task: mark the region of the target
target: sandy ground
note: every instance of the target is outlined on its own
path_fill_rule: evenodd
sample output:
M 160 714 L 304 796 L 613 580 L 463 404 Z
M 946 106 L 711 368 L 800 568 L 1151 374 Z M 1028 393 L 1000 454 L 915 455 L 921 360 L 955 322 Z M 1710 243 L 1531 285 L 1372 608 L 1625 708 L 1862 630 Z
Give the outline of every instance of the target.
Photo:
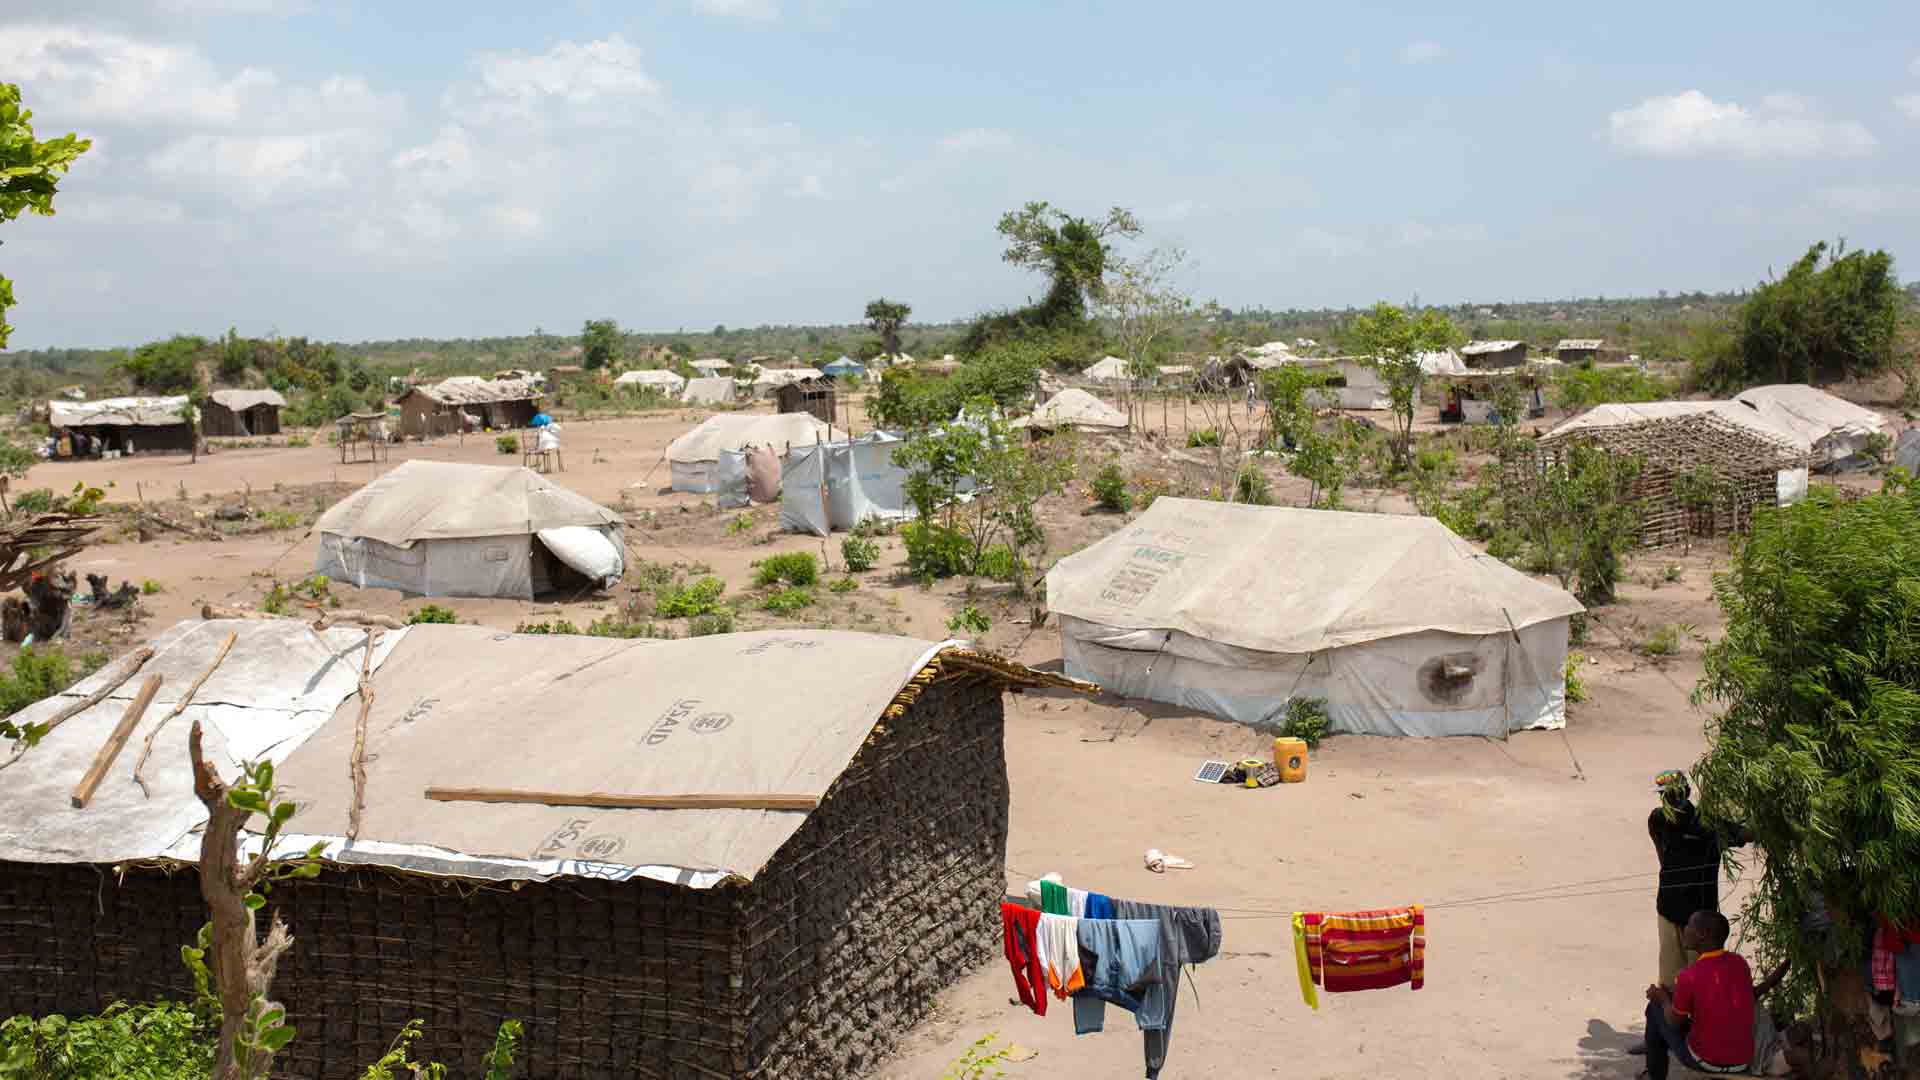
M 1654 860 L 1644 830 L 1654 772 L 1689 765 L 1703 749 L 1702 717 L 1686 704 L 1699 670 L 1697 641 L 1657 666 L 1627 647 L 1654 626 L 1680 622 L 1707 636 L 1719 630 L 1708 588 L 1714 552 L 1637 559 L 1624 597 L 1585 649 L 1591 702 L 1575 707 L 1566 733 L 1524 733 L 1508 741 L 1333 738 L 1314 754 L 1308 783 L 1255 792 L 1191 782 L 1201 760 L 1263 754 L 1266 741 L 1244 728 L 1154 705 L 1044 694 L 1009 698 L 1007 754 L 1013 794 L 1008 887 L 1055 869 L 1071 884 L 1142 900 L 1221 907 L 1226 912 L 1224 953 L 1183 988 L 1167 1076 L 1433 1077 L 1633 1077 L 1639 1061 L 1623 1056 L 1654 973 Z M 677 412 L 566 426 L 564 484 L 628 514 L 632 546 L 646 559 L 705 564 L 739 590 L 753 561 L 778 550 L 822 550 L 819 540 L 771 533 L 777 514 L 761 507 L 752 528 L 733 533 L 702 497 L 666 493 L 662 450 L 697 414 Z M 241 496 L 308 509 L 410 457 L 502 464 L 490 437 L 396 449 L 391 463 L 342 465 L 329 447 L 228 450 L 193 464 L 173 457 L 35 467 L 26 487 L 112 482 L 115 500 L 179 499 L 206 513 Z M 974 1040 L 992 1032 L 1022 1048 L 1004 1067 L 1010 1077 L 1138 1076 L 1141 1043 L 1126 1014 L 1111 1013 L 1107 1033 L 1075 1039 L 1064 1002 L 1043 1019 L 1009 1003 L 1013 984 L 1003 963 L 966 975 L 878 1075 L 896 1079 L 936 1077 Z M 274 580 L 296 581 L 312 571 L 316 542 L 300 527 L 213 542 L 161 538 L 94 547 L 73 568 L 164 584 L 143 621 L 118 637 L 129 644 L 213 603 L 253 606 Z M 1430 905 L 1427 989 L 1325 997 L 1317 1014 L 1300 1002 L 1286 913 L 1418 903 Z M 889 540 L 883 562 L 831 617 L 841 625 L 940 639 L 960 585 L 924 590 L 899 574 L 897 541 Z M 560 615 L 582 624 L 617 604 L 605 598 L 570 604 L 451 600 L 461 618 L 495 626 Z M 1059 661 L 1057 632 L 1031 629 L 1003 607 L 986 643 L 1036 665 Z M 399 613 L 421 603 L 393 593 L 334 586 L 344 605 Z M 1074 547 L 1119 525 L 1119 517 L 1075 514 L 1054 527 Z M 1143 869 L 1141 853 L 1153 846 L 1188 857 L 1197 868 L 1160 877 Z M 1404 510 L 1390 499 L 1360 493 L 1359 504 Z

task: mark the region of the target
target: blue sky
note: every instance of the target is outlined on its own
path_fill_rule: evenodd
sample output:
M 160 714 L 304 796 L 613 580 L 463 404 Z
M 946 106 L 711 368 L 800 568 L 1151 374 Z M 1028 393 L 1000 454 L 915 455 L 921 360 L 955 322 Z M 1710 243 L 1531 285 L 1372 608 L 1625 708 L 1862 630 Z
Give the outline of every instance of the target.
M 0 229 L 0 265 L 17 283 L 14 347 L 127 344 L 177 331 L 271 333 L 345 339 L 576 331 L 582 319 L 606 316 L 643 331 L 853 320 L 874 295 L 904 299 L 931 321 L 1024 302 L 1041 283 L 998 262 L 999 213 L 1034 198 L 1091 215 L 1122 204 L 1145 219 L 1148 243 L 1186 248 L 1185 288 L 1237 308 L 1544 298 L 1746 286 L 1824 237 L 1892 250 L 1908 279 L 1920 277 L 1920 22 L 1909 4 L 1615 4 L 1598 11 L 1528 2 L 1437 14 L 1430 4 L 1206 4 L 861 3 L 850 0 L 664 0 L 653 4 L 283 0 L 11 0 L 0 28 L 0 77 L 20 82 L 42 136 L 76 129 L 97 141 L 64 185 L 55 219 L 25 219 Z

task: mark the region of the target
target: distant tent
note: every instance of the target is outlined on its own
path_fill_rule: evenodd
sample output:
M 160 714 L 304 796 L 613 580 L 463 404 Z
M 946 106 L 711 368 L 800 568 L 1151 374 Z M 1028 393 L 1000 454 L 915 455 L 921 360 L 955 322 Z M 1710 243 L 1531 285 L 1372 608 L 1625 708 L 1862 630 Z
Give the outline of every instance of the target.
M 1293 698 L 1324 698 L 1334 731 L 1385 735 L 1505 737 L 1512 730 L 1563 727 L 1569 616 L 1584 610 L 1572 596 L 1482 553 L 1432 518 L 1268 507 L 1163 497 L 1122 530 L 1056 564 L 1046 577 L 1048 606 L 1060 619 L 1066 671 L 1121 695 L 1172 703 L 1261 727 L 1275 724 Z
M 769 446 L 778 454 L 786 454 L 791 447 L 808 446 L 835 438 L 835 434 L 828 425 L 805 413 L 766 414 L 724 413 L 708 418 L 672 442 L 667 449 L 673 491 L 710 493 L 720 489 L 719 465 L 722 451 L 736 451 L 752 446 Z
M 338 503 L 319 519 L 320 545 L 315 572 L 365 588 L 388 588 L 423 596 L 530 598 L 555 588 L 578 587 L 582 582 L 609 588 L 624 572 L 623 519 L 616 513 L 527 469 L 412 460 L 404 463 Z
M 866 374 L 863 366 L 847 357 L 843 356 L 824 366 L 821 370 L 831 377 L 858 377 Z
M 1064 428 L 1086 431 L 1127 429 L 1129 423 L 1126 415 L 1087 391 L 1077 388 L 1066 388 L 1036 408 L 1029 416 L 1014 420 L 1009 427 L 1048 430 Z
M 901 440 L 883 432 L 857 439 L 796 447 L 786 458 L 782 471 L 781 524 L 789 530 L 825 536 L 836 530 L 849 530 L 866 520 L 894 522 L 912 519 L 916 512 L 905 491 L 907 471 L 891 460 Z
M 692 379 L 687 383 L 681 394 L 681 401 L 690 404 L 717 405 L 734 403 L 736 388 L 733 378 L 725 376 L 711 376 Z
M 676 373 L 664 370 L 631 370 L 623 373 L 613 380 L 614 385 L 653 389 L 666 394 L 677 395 L 686 388 L 687 380 Z
M 1779 384 L 1748 389 L 1735 396 L 1734 401 L 1758 409 L 1772 408 L 1811 446 L 1811 465 L 1818 470 L 1838 466 L 1862 454 L 1869 436 L 1886 431 L 1886 420 L 1879 414 L 1829 393 L 1804 384 Z
M 733 366 L 730 362 L 720 358 L 705 358 L 691 362 L 691 366 L 695 369 L 709 375 L 730 371 Z
M 1120 358 L 1112 356 L 1106 356 L 1081 371 L 1084 378 L 1094 381 L 1106 383 L 1124 383 L 1130 381 L 1126 362 Z

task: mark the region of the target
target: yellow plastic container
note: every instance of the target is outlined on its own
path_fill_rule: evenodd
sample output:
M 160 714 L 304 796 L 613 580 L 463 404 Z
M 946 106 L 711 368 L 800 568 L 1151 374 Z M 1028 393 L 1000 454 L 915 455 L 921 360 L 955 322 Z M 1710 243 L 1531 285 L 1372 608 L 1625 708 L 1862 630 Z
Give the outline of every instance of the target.
M 1306 781 L 1308 765 L 1308 746 L 1304 740 L 1297 738 L 1281 737 L 1274 740 L 1274 762 L 1280 773 L 1282 783 L 1297 783 Z

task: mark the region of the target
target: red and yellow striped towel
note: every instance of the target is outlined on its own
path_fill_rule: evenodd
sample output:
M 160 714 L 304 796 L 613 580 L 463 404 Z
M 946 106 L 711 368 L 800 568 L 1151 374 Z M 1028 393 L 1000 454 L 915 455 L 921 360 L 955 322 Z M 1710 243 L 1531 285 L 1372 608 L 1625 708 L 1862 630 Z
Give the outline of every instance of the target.
M 1335 993 L 1389 988 L 1409 982 L 1414 991 L 1423 988 L 1425 971 L 1425 929 L 1424 906 L 1416 904 L 1407 907 L 1344 913 L 1299 913 L 1295 919 L 1296 956 L 1303 975 L 1310 975 L 1311 985 L 1303 980 L 1302 997 L 1317 1008 L 1313 985 Z

